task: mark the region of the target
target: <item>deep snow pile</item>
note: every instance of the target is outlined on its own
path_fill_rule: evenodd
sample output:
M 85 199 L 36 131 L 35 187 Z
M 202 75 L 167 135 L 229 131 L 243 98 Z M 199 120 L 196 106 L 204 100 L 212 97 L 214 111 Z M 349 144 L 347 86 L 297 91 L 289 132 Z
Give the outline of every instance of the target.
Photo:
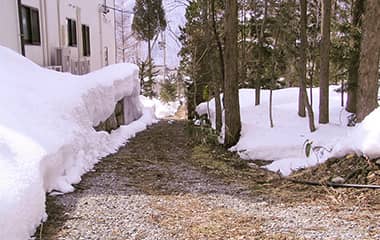
M 0 46 L 0 239 L 16 240 L 27 239 L 31 236 L 42 219 L 46 218 L 45 209 L 45 193 L 54 190 L 65 193 L 73 190 L 71 184 L 80 182 L 82 174 L 88 171 L 103 157 L 114 152 L 131 137 L 137 132 L 145 129 L 146 125 L 152 123 L 154 118 L 152 111 L 141 106 L 139 96 L 138 68 L 131 64 L 114 65 L 98 71 L 82 76 L 76 76 L 66 73 L 60 73 L 44 69 L 10 50 Z M 130 121 L 144 113 L 140 119 L 118 129 L 110 134 L 103 132 L 96 132 L 93 127 L 106 119 L 113 112 L 116 102 L 126 96 L 127 111 L 126 120 Z
M 298 117 L 297 113 L 298 95 L 298 88 L 291 88 L 273 91 L 273 108 L 274 128 L 270 128 L 268 108 L 269 100 L 269 91 L 266 90 L 262 91 L 261 105 L 257 106 L 254 105 L 255 93 L 254 89 L 240 89 L 240 101 L 242 125 L 241 137 L 237 145 L 231 148 L 232 151 L 237 151 L 243 159 L 275 160 L 267 168 L 274 171 L 281 171 L 282 174 L 287 175 L 293 170 L 303 167 L 311 166 L 324 161 L 329 157 L 340 156 L 353 152 L 368 155 L 372 157 L 380 157 L 380 109 L 376 110 L 371 114 L 360 124 L 355 127 L 347 127 L 347 119 L 348 113 L 340 105 L 340 93 L 334 92 L 335 86 L 330 87 L 330 123 L 324 125 L 316 124 L 317 132 L 310 133 L 307 119 Z M 318 118 L 319 88 L 313 89 L 313 100 L 316 123 Z M 304 144 L 308 140 L 313 142 L 312 146 L 317 147 L 319 151 L 311 154 L 308 158 L 305 155 Z M 215 122 L 215 114 L 214 99 L 212 99 L 209 104 L 211 118 L 213 123 Z M 202 103 L 197 108 L 198 113 L 207 114 L 207 103 Z

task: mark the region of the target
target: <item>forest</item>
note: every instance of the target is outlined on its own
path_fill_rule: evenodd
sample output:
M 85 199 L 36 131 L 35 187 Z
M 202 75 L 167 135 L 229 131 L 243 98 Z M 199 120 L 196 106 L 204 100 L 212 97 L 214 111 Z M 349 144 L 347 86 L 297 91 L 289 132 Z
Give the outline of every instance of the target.
M 238 89 L 255 88 L 255 105 L 261 105 L 260 93 L 263 89 L 270 90 L 269 109 L 272 128 L 272 106 L 273 90 L 292 87 L 299 88 L 297 114 L 303 118 L 308 118 L 310 132 L 316 131 L 316 123 L 329 124 L 329 86 L 338 84 L 341 95 L 341 105 L 349 113 L 349 125 L 353 126 L 361 121 L 378 106 L 379 53 L 380 41 L 380 1 L 373 0 L 227 0 L 198 0 L 187 2 L 186 15 L 187 23 L 181 30 L 180 40 L 182 44 L 180 71 L 186 78 L 189 118 L 194 118 L 196 114 L 195 107 L 199 104 L 223 93 L 223 98 L 215 97 L 216 131 L 221 133 L 223 109 L 225 118 L 225 134 L 224 145 L 228 147 L 235 145 L 240 137 L 241 123 L 240 119 Z M 312 87 L 319 87 L 320 100 L 316 109 L 312 108 L 313 95 Z M 318 110 L 319 118 L 314 120 L 314 114 Z
M 8 0 L 0 9 L 3 27 L 9 27 L 0 38 L 0 198 L 0 239 L 20 240 L 29 239 L 179 239 L 251 239 L 256 240 L 313 239 L 380 239 L 380 114 L 379 99 L 380 0 L 81 0 L 19 1 Z

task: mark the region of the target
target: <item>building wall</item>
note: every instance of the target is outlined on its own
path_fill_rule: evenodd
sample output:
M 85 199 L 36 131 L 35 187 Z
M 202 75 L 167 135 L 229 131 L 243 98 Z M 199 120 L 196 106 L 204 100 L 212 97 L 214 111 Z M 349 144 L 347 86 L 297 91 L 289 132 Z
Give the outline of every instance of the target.
M 41 7 L 40 0 L 21 0 L 22 4 L 31 7 L 38 9 L 39 13 L 40 30 L 41 40 L 41 45 L 30 45 L 26 44 L 25 47 L 25 56 L 41 66 L 46 66 L 46 55 L 44 47 L 44 38 L 43 40 L 44 28 L 43 23 L 44 13 L 41 9 Z
M 100 7 L 104 2 L 104 0 L 22 0 L 22 4 L 35 8 L 39 10 L 41 39 L 41 45 L 25 45 L 25 53 L 26 57 L 43 66 L 56 65 L 57 61 L 57 48 L 69 48 L 72 61 L 77 61 L 90 60 L 90 71 L 98 69 L 106 65 L 115 63 L 115 40 L 114 11 L 110 10 L 107 14 L 104 14 Z M 19 34 L 19 28 L 17 4 L 17 0 L 1 0 L 3 3 L 0 9 L 0 29 L 7 29 L 0 33 L 0 44 L 13 49 L 21 54 L 21 46 Z M 89 25 L 90 31 L 90 37 L 91 57 L 83 57 L 83 50 L 81 24 Z M 69 18 L 75 20 L 77 28 L 77 47 L 68 47 L 67 20 Z M 114 0 L 107 0 L 107 6 L 114 7 Z
M 14 50 L 21 53 L 20 44 L 18 18 L 18 13 L 17 2 L 14 0 L 1 0 L 0 5 L 0 45 L 5 46 Z

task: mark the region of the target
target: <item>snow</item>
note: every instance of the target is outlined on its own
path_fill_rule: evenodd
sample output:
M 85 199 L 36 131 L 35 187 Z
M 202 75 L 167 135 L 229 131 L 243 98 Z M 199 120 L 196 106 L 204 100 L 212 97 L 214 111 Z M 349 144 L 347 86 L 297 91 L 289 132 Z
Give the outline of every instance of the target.
M 174 116 L 180 106 L 180 102 L 178 101 L 169 102 L 167 103 L 163 102 L 156 98 L 151 99 L 144 96 L 140 96 L 140 100 L 145 106 L 149 106 L 153 108 L 154 109 L 155 117 L 159 119 L 165 118 L 167 117 Z
M 45 192 L 54 191 L 65 193 L 75 190 L 71 185 L 77 183 L 81 180 L 81 175 L 92 169 L 97 162 L 106 155 L 113 153 L 137 132 L 145 129 L 147 125 L 152 124 L 155 120 L 153 108 L 141 105 L 139 97 L 138 67 L 131 64 L 125 64 L 113 65 L 98 71 L 82 76 L 76 76 L 44 69 L 6 48 L 0 46 L 0 217 L 0 239 L 18 240 L 27 239 L 34 233 L 35 229 L 47 216 L 45 212 Z M 116 102 L 125 97 L 126 109 L 125 118 L 130 124 L 123 126 L 109 134 L 105 132 L 96 132 L 93 127 L 106 119 L 113 112 Z
M 379 126 L 380 118 L 380 108 L 377 108 L 362 121 L 362 123 L 358 124 L 352 132 L 346 136 L 342 138 L 340 142 L 335 146 L 330 156 L 341 157 L 347 154 L 356 153 L 354 154 L 366 156 L 370 158 L 380 158 L 380 124 Z
M 347 127 L 347 118 L 349 114 L 340 106 L 341 98 L 340 93 L 335 92 L 336 86 L 330 86 L 330 124 L 317 124 L 318 118 L 319 88 L 313 88 L 313 108 L 315 112 L 315 119 L 317 131 L 313 133 L 309 131 L 307 118 L 300 118 L 297 113 L 298 105 L 298 88 L 290 88 L 273 91 L 273 110 L 274 128 L 270 128 L 269 115 L 269 90 L 262 90 L 261 103 L 258 107 L 254 105 L 255 94 L 255 89 L 240 89 L 239 93 L 240 99 L 240 106 L 242 125 L 241 137 L 238 143 L 229 150 L 233 151 L 237 151 L 242 158 L 247 159 L 271 160 L 275 161 L 266 167 L 273 171 L 279 171 L 284 175 L 288 175 L 295 169 L 312 166 L 327 160 L 328 157 L 335 156 L 336 147 L 340 146 L 339 154 L 343 155 L 350 151 L 352 140 L 347 140 L 345 144 L 341 139 L 345 139 L 352 134 L 361 135 L 366 128 L 367 132 L 365 137 L 352 136 L 350 139 L 356 139 L 357 143 L 357 148 L 368 154 L 373 154 L 367 147 L 379 154 L 380 149 L 378 145 L 380 138 L 380 126 L 378 132 L 374 133 L 372 131 L 376 122 L 380 117 L 380 113 L 373 117 L 371 123 L 363 124 L 371 121 L 367 119 L 358 127 L 354 128 Z M 308 157 L 305 154 L 304 145 L 307 140 L 312 141 L 314 147 L 322 147 Z M 215 104 L 213 98 L 209 103 L 210 113 L 213 127 L 215 127 Z M 207 114 L 207 103 L 203 103 L 197 106 L 198 114 Z

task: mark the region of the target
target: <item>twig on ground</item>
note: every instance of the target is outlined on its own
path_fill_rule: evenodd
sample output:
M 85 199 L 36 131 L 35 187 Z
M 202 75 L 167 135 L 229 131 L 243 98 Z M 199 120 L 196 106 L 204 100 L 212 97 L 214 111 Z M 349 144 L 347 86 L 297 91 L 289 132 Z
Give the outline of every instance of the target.
M 298 180 L 290 178 L 285 178 L 285 179 L 294 183 L 310 185 L 315 186 L 325 186 L 337 188 L 337 187 L 348 188 L 361 188 L 376 189 L 380 189 L 380 185 L 373 185 L 355 184 L 350 184 L 338 183 L 328 182 L 324 183 L 312 181 Z

